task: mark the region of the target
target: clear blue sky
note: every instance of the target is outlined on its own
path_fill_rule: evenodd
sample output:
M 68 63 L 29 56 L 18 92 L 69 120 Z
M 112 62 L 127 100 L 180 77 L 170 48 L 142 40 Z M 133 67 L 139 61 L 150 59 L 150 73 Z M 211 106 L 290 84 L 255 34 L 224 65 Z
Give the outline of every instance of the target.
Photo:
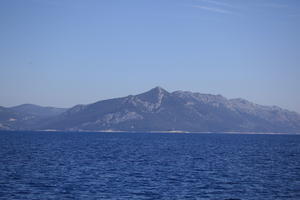
M 85 104 L 104 99 L 140 93 L 158 85 L 170 91 L 185 90 L 204 93 L 221 94 L 228 98 L 241 97 L 263 105 L 276 105 L 300 112 L 300 0 L 253 0 L 249 1 L 233 0 L 0 0 L 0 106 L 11 106 L 24 103 L 68 107 L 80 103 Z

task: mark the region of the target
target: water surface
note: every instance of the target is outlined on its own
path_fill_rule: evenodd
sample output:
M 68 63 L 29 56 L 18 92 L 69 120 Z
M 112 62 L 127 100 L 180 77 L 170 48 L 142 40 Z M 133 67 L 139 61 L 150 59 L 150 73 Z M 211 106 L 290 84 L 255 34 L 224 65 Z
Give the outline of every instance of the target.
M 53 199 L 178 199 L 210 199 L 214 200 L 237 199 L 269 200 L 280 199 L 300 199 L 300 136 L 292 135 L 241 135 L 207 134 L 111 133 L 69 133 L 47 132 L 0 132 L 0 199 L 40 200 Z

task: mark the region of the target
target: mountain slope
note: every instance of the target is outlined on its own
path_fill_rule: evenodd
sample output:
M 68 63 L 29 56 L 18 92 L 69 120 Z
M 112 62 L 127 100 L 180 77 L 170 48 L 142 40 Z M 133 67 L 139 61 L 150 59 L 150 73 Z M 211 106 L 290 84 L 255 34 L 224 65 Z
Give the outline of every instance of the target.
M 34 120 L 35 116 L 29 115 L 22 113 L 17 112 L 9 108 L 1 107 L 0 108 L 0 130 L 12 130 L 25 129 L 25 124 L 29 123 L 30 121 Z
M 149 91 L 138 95 L 132 95 L 125 97 L 101 101 L 87 105 L 78 105 L 55 117 L 40 124 L 39 129 L 52 129 L 73 131 L 82 130 L 107 130 L 138 131 L 170 131 L 174 130 L 191 131 L 227 132 L 231 131 L 244 132 L 300 132 L 300 115 L 296 113 L 273 106 L 261 106 L 242 99 L 227 99 L 220 95 L 215 95 L 178 91 L 171 93 L 159 87 L 157 87 Z
M 22 105 L 21 105 L 9 108 L 4 107 L 0 107 L 0 130 L 32 130 L 34 129 L 45 121 L 46 121 L 50 118 L 52 118 L 62 113 L 68 109 L 60 108 L 48 107 L 44 107 L 31 104 L 24 104 Z
M 23 104 L 18 106 L 12 107 L 10 109 L 16 112 L 32 115 L 37 116 L 44 117 L 55 116 L 60 114 L 67 110 L 68 109 L 63 108 L 47 107 L 40 106 L 32 104 Z

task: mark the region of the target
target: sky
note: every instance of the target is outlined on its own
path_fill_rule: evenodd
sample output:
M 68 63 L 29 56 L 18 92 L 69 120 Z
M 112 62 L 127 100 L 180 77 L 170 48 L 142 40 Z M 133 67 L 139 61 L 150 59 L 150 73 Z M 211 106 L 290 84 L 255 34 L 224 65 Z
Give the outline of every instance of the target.
M 92 103 L 101 100 L 141 93 L 159 85 L 169 91 L 184 90 L 203 93 L 220 94 L 228 98 L 243 98 L 262 105 L 274 105 L 300 112 L 300 0 L 253 0 L 249 1 L 233 0 L 0 0 L 0 106 L 13 106 L 25 103 L 31 103 L 45 106 L 70 107 L 75 105 Z

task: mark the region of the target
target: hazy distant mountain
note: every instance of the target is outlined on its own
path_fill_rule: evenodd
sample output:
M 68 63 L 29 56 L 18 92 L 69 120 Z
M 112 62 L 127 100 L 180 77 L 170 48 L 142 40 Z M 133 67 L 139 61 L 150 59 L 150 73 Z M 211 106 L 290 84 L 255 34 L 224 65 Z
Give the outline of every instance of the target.
M 144 131 L 182 131 L 205 132 L 228 132 L 232 131 L 239 132 L 300 132 L 300 116 L 298 113 L 289 111 L 275 106 L 266 106 L 258 105 L 242 99 L 227 99 L 220 95 L 202 94 L 183 91 L 178 91 L 170 93 L 159 87 L 157 87 L 147 92 L 137 95 L 130 95 L 126 97 L 101 101 L 87 105 L 78 105 L 65 111 L 61 114 L 41 123 L 38 127 L 40 129 L 51 129 L 72 131 L 89 130 L 93 131 L 98 130 Z
M 12 110 L 18 112 L 31 115 L 44 117 L 55 116 L 60 114 L 67 110 L 66 108 L 45 107 L 44 107 L 32 104 L 23 104 L 18 106 L 12 107 L 11 108 Z
M 34 118 L 34 116 L 24 114 L 24 113 L 15 112 L 15 111 L 9 108 L 1 107 L 0 108 L 0 130 L 13 130 L 24 129 L 26 123 L 33 120 Z
M 0 107 L 0 130 L 31 130 L 36 129 L 37 126 L 41 123 L 48 120 L 48 119 L 56 116 L 62 114 L 62 112 L 66 111 L 67 110 L 63 108 L 45 107 L 40 106 L 31 104 L 24 104 L 22 105 L 21 105 L 9 108 L 4 107 Z

